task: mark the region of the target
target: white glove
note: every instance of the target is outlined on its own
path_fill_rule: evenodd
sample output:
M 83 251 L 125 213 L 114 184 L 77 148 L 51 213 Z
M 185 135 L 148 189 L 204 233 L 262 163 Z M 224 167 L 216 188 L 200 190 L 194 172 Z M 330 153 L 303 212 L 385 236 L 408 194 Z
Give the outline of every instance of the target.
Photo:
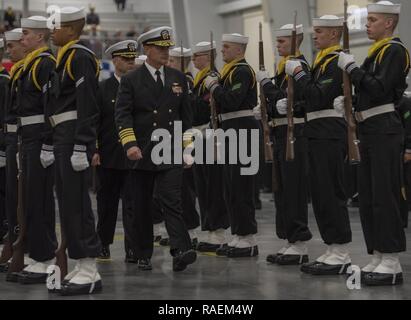
M 45 145 L 43 143 L 42 148 L 40 155 L 40 161 L 42 165 L 45 169 L 54 163 L 55 159 L 53 151 L 53 146 Z
M 0 152 L 0 168 L 2 168 L 6 166 L 6 159 L 5 152 Z
M 210 91 L 212 91 L 212 88 L 216 85 L 218 85 L 219 78 L 217 77 L 219 76 L 209 75 L 205 80 L 205 84 L 206 88 Z
M 258 71 L 256 74 L 256 80 L 259 84 L 260 83 L 265 79 L 269 79 L 270 78 L 269 73 L 268 71 Z
M 285 70 L 286 74 L 290 76 L 294 76 L 295 71 L 298 67 L 302 67 L 301 62 L 297 60 L 288 60 L 286 63 Z
M 338 96 L 338 97 L 334 99 L 333 106 L 336 112 L 344 116 L 345 116 L 345 105 L 344 107 L 345 97 L 343 96 Z
M 260 120 L 262 119 L 261 112 L 261 108 L 259 104 L 258 106 L 254 107 L 252 111 L 253 111 L 253 114 L 256 120 Z
M 288 102 L 287 98 L 284 98 L 277 101 L 276 108 L 278 112 L 280 115 L 284 115 L 287 114 L 287 108 Z
M 345 52 L 340 52 L 338 60 L 338 67 L 344 71 L 346 71 L 350 74 L 352 70 L 357 67 L 355 60 L 354 55 L 343 53 Z
M 70 159 L 74 171 L 82 171 L 88 168 L 89 167 L 89 163 L 88 161 L 86 152 L 80 151 L 74 151 L 73 154 Z

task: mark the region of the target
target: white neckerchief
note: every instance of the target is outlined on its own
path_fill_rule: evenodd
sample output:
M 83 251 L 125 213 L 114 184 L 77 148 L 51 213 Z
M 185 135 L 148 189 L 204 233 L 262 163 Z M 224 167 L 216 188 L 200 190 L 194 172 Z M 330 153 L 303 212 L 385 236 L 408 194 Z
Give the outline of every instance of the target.
M 146 62 L 144 62 L 145 65 L 148 70 L 152 76 L 155 81 L 157 81 L 157 78 L 156 71 L 159 70 L 161 73 L 160 77 L 164 86 L 165 80 L 164 69 L 164 65 L 163 67 L 162 65 L 160 69 L 157 69 L 153 67 Z
M 119 83 L 120 83 L 121 77 L 119 76 L 115 73 L 114 72 L 114 76 Z

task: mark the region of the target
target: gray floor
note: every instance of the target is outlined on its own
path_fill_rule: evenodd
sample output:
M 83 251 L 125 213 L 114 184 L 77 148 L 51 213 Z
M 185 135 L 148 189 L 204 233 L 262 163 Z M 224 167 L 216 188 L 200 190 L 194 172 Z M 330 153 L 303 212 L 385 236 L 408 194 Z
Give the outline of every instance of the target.
M 156 247 L 152 261 L 154 269 L 150 272 L 138 271 L 134 265 L 126 265 L 123 261 L 123 237 L 121 223 L 118 223 L 115 241 L 111 249 L 113 262 L 98 265 L 103 278 L 104 292 L 98 295 L 77 297 L 77 299 L 238 299 L 252 300 L 257 299 L 379 299 L 411 299 L 411 256 L 408 252 L 401 255 L 402 266 L 404 270 L 405 282 L 402 286 L 373 288 L 365 287 L 359 290 L 348 290 L 344 276 L 334 276 L 318 277 L 301 274 L 298 267 L 283 267 L 266 264 L 265 259 L 267 254 L 275 252 L 281 245 L 274 233 L 273 205 L 269 195 L 263 195 L 263 210 L 258 211 L 260 256 L 256 258 L 246 258 L 237 260 L 201 255 L 195 264 L 182 273 L 173 273 L 168 248 Z M 61 299 L 62 297 L 48 293 L 43 285 L 27 286 L 5 282 L 5 275 L 0 274 L 0 299 Z M 351 222 L 353 233 L 353 242 L 350 247 L 353 263 L 362 266 L 368 262 L 368 258 L 364 255 L 365 249 L 357 209 L 350 209 Z M 310 226 L 314 235 L 309 248 L 310 257 L 314 258 L 322 254 L 325 248 L 321 240 L 310 208 Z M 409 246 L 411 238 L 407 230 Z

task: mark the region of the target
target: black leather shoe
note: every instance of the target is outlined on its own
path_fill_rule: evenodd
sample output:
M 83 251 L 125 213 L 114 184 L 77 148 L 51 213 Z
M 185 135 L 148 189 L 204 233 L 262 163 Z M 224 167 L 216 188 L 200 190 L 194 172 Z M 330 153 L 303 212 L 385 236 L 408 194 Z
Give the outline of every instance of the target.
M 262 204 L 261 200 L 257 200 L 259 201 L 255 201 L 255 210 L 261 210 L 262 208 Z
M 219 248 L 215 251 L 217 256 L 227 256 L 229 250 L 233 249 L 236 247 L 232 247 L 227 245 L 226 246 L 222 246 L 224 247 Z
M 14 282 L 17 283 L 18 281 L 19 273 L 21 272 L 10 272 L 12 273 L 8 273 L 6 277 L 6 281 L 10 282 Z
M 275 264 L 277 260 L 277 258 L 283 255 L 282 253 L 278 253 L 274 254 L 271 254 L 266 257 L 266 261 L 272 264 Z
M 346 264 L 342 265 L 343 264 L 337 265 L 331 265 L 320 262 L 314 261 L 315 262 L 303 264 L 301 267 L 301 272 L 313 275 L 337 275 L 346 274 L 348 267 L 352 264 L 350 263 Z
M 173 257 L 173 271 L 177 272 L 182 271 L 186 269 L 187 265 L 194 263 L 196 261 L 197 255 L 195 251 L 193 250 L 189 250 L 184 252 L 179 252 L 177 255 Z
M 138 259 L 137 265 L 139 270 L 146 271 L 152 270 L 152 267 L 150 259 L 146 258 L 148 259 Z
M 4 273 L 8 271 L 9 265 L 9 264 L 7 261 L 6 263 L 0 264 L 0 273 Z
M 240 248 L 236 248 L 236 247 L 229 250 L 228 249 L 227 256 L 227 257 L 231 258 L 250 257 L 254 257 L 258 255 L 259 254 L 258 250 L 258 246 L 252 246 L 254 247 Z
M 102 281 L 100 280 L 94 283 L 84 284 L 79 284 L 69 283 L 71 282 L 66 283 L 61 287 L 60 294 L 63 296 L 67 296 L 82 295 L 98 293 L 102 291 Z
M 392 274 L 370 272 L 362 276 L 362 283 L 369 286 L 381 286 L 398 285 L 403 283 L 403 275 L 402 273 Z
M 161 246 L 167 246 L 171 245 L 169 243 L 169 238 L 162 238 L 159 243 Z
M 153 236 L 153 242 L 155 243 L 159 243 L 162 238 L 161 235 L 156 235 L 158 236 Z
M 304 263 L 307 263 L 309 259 L 308 260 L 308 255 L 296 255 L 284 254 L 277 257 L 276 262 L 279 265 L 300 265 Z
M 107 261 L 111 260 L 111 256 L 109 246 L 102 246 L 102 249 L 99 256 L 98 256 L 97 260 L 102 261 Z
M 18 278 L 18 282 L 22 284 L 45 284 L 47 279 L 48 275 L 47 273 L 39 273 L 27 272 L 23 273 L 23 272 L 19 274 Z
M 215 254 L 218 249 L 226 248 L 228 246 L 225 244 L 213 244 L 206 242 L 200 242 L 197 246 L 197 251 L 202 252 L 215 252 Z
M 136 258 L 132 250 L 128 250 L 127 254 L 126 252 L 125 262 L 127 263 L 131 263 L 135 264 L 139 262 L 138 261 L 137 256 Z

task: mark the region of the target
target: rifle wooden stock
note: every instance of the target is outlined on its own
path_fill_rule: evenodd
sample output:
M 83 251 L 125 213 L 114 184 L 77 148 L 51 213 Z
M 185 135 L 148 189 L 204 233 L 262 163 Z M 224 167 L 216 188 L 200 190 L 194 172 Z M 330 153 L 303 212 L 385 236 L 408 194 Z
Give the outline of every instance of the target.
M 295 157 L 294 148 L 294 144 L 295 140 L 294 135 L 294 118 L 293 114 L 294 104 L 294 81 L 293 77 L 289 76 L 287 84 L 287 133 L 286 156 L 286 161 L 293 161 Z M 294 14 L 294 24 L 292 34 L 291 49 L 290 54 L 293 58 L 296 56 L 297 44 L 297 33 L 296 29 L 297 17 L 297 11 Z
M 345 116 L 347 123 L 348 152 L 348 157 L 350 164 L 357 164 L 361 161 L 359 149 L 359 141 L 357 137 L 357 129 L 355 120 L 352 111 L 352 85 L 350 77 L 346 71 L 343 71 L 343 80 L 344 102 Z M 346 0 L 344 2 L 344 15 L 343 38 L 343 46 L 344 52 L 348 53 L 350 52 L 349 41 L 349 33 L 347 21 L 347 8 L 348 4 Z
M 23 198 L 24 196 L 23 189 L 24 185 L 23 182 L 24 178 L 24 174 L 22 168 L 22 158 L 21 137 L 19 134 L 18 139 L 18 177 L 17 175 L 18 183 L 18 187 L 17 210 L 17 223 L 19 227 L 19 231 L 18 236 L 16 240 L 12 245 L 13 253 L 11 262 L 8 271 L 10 273 L 20 272 L 24 267 L 25 235 L 26 237 L 26 223 L 25 219 Z
M 58 248 L 57 249 L 55 253 L 56 259 L 55 265 L 59 267 L 60 271 L 61 279 L 64 279 L 68 272 L 68 260 L 66 252 L 67 247 L 67 243 L 65 234 L 63 228 L 63 223 L 62 218 L 60 213 L 60 226 L 61 240 Z

